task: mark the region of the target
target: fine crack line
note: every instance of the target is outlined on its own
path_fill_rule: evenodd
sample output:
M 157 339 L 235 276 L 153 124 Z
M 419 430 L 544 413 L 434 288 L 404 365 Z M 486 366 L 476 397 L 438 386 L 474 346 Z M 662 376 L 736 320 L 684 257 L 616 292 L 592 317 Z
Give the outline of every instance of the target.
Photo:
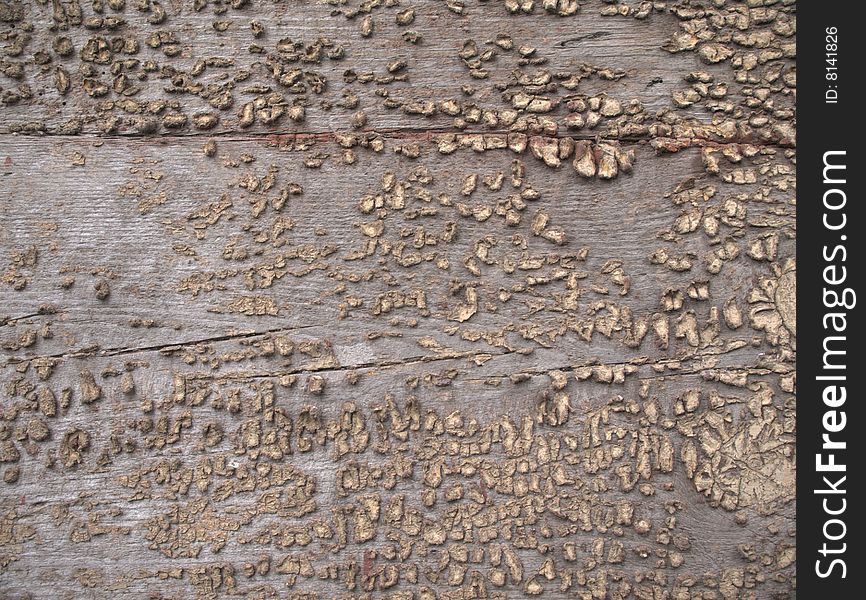
M 368 369 L 384 369 L 394 367 L 411 366 L 472 357 L 481 353 L 475 350 L 466 350 L 438 356 L 432 355 L 418 355 L 397 359 L 377 361 L 371 361 L 348 365 L 312 367 L 300 367 L 265 373 L 247 373 L 239 372 L 226 374 L 202 373 L 192 373 L 183 375 L 185 379 L 196 380 L 223 379 L 256 379 L 298 374 L 340 372 Z M 518 351 L 505 351 L 507 352 L 493 354 L 497 357 L 518 353 Z
M 322 325 L 302 325 L 295 327 L 283 327 L 251 332 L 233 334 L 176 342 L 131 348 L 122 346 L 109 348 L 91 347 L 64 353 L 23 357 L 17 356 L 7 356 L 7 364 L 42 359 L 57 359 L 119 356 L 143 352 L 158 352 L 177 349 L 198 344 L 211 343 L 252 338 L 276 333 L 289 332 L 318 327 Z
M 76 140 L 149 141 L 147 142 L 198 140 L 217 138 L 225 142 L 266 141 L 271 140 L 276 142 L 293 138 L 303 140 L 332 141 L 339 135 L 378 135 L 388 139 L 409 139 L 433 141 L 433 136 L 454 134 L 458 136 L 523 134 L 533 138 L 531 133 L 499 129 L 460 129 L 452 127 L 426 128 L 404 127 L 352 130 L 293 131 L 251 131 L 225 130 L 204 134 L 192 131 L 185 133 L 170 132 L 155 134 L 145 134 L 137 132 L 126 132 L 117 134 L 91 133 L 70 134 L 51 132 L 22 132 L 0 131 L 0 141 L 6 136 L 14 137 L 47 138 Z M 609 140 L 629 144 L 640 144 L 658 140 L 690 140 L 690 147 L 715 146 L 733 144 L 749 144 L 765 148 L 795 149 L 797 147 L 776 142 L 767 142 L 741 136 L 719 141 L 702 138 L 679 138 L 671 136 L 645 135 L 607 135 L 602 132 L 588 133 L 560 131 L 553 135 L 546 134 L 539 137 L 560 139 L 569 138 L 579 141 Z

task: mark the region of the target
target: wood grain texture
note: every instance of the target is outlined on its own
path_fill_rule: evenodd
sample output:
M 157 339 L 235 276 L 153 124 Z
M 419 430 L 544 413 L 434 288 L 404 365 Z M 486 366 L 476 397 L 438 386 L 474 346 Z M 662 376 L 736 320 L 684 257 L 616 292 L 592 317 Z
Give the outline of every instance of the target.
M 793 2 L 719 0 L 710 4 L 550 0 L 321 2 L 112 0 L 81 2 L 0 1 L 0 161 L 0 375 L 0 598 L 385 598 L 776 599 L 794 598 L 795 498 L 795 17 Z

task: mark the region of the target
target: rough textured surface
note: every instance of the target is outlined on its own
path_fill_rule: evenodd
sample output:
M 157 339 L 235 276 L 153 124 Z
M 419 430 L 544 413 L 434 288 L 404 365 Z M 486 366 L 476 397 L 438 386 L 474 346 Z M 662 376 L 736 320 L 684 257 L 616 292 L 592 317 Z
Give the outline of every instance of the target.
M 780 600 L 794 597 L 795 366 L 795 18 L 793 1 L 357 0 L 300 1 L 260 0 L 0 0 L 0 375 L 0 598 L 363 598 L 424 599 L 516 598 Z

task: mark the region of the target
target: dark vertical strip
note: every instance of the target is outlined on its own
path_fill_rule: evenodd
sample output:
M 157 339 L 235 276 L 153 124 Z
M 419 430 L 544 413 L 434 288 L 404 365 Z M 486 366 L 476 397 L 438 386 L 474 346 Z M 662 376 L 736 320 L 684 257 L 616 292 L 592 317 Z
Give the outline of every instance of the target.
M 861 123 L 854 112 L 863 104 L 855 81 L 860 78 L 864 32 L 847 18 L 855 3 L 804 1 L 798 3 L 797 60 L 797 264 L 797 450 L 798 464 L 797 487 L 797 585 L 799 598 L 862 598 L 862 547 L 866 543 L 858 516 L 862 508 L 863 484 L 866 477 L 863 420 L 858 363 L 863 342 L 856 293 L 862 290 L 862 220 L 866 218 L 859 208 L 860 150 Z

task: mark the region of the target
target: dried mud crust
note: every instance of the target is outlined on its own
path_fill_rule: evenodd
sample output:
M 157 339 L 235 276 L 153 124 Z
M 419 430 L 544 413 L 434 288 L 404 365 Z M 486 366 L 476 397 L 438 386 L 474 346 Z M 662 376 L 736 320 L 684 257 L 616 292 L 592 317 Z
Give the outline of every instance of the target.
M 30 2 L 0 1 L 0 291 L 0 374 L 0 596 L 12 598 L 515 598 L 780 600 L 795 598 L 795 260 L 795 10 L 789 1 L 638 2 L 557 0 L 445 1 L 114 0 Z

